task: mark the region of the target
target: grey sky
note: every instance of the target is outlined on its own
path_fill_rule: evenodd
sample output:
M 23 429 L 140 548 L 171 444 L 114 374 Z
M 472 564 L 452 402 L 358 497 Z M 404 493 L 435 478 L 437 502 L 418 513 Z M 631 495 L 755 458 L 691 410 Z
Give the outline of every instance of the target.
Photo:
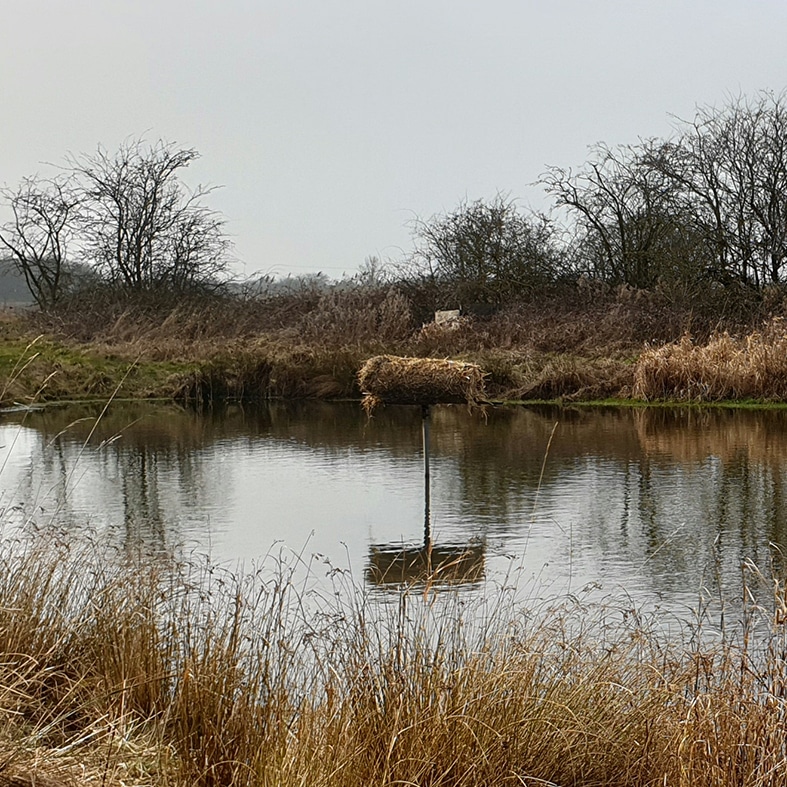
M 670 134 L 670 113 L 691 118 L 696 104 L 723 104 L 727 95 L 787 88 L 787 1 L 778 0 L 499 0 L 438 2 L 433 0 L 224 0 L 217 2 L 174 0 L 4 0 L 0 41 L 0 183 L 14 185 L 25 175 L 47 171 L 42 162 L 61 162 L 66 152 L 92 152 L 99 142 L 111 150 L 129 136 L 145 135 L 197 148 L 203 156 L 187 173 L 188 182 L 222 185 L 208 203 L 225 214 L 245 272 L 301 273 L 321 270 L 334 277 L 353 272 L 369 254 L 396 259 L 410 246 L 408 221 L 453 209 L 461 199 L 490 198 L 499 190 L 539 208 L 544 205 L 540 190 L 529 186 L 549 164 L 579 165 L 593 142 L 623 143 Z

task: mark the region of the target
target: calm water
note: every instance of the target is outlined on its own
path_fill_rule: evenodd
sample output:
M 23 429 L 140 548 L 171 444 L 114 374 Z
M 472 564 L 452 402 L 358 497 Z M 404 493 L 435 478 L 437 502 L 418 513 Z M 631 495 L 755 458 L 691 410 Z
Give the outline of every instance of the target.
M 390 406 L 368 421 L 357 404 L 275 403 L 254 409 L 231 408 L 204 416 L 165 405 L 116 405 L 97 423 L 100 407 L 61 408 L 26 414 L 5 413 L 0 422 L 0 499 L 7 521 L 106 529 L 108 538 L 166 548 L 179 544 L 225 562 L 256 562 L 272 551 L 295 555 L 351 570 L 358 580 L 383 591 L 398 579 L 418 580 L 427 562 L 473 592 L 512 573 L 536 594 L 578 592 L 590 584 L 598 593 L 624 593 L 669 606 L 696 605 L 699 594 L 739 598 L 744 560 L 766 569 L 780 550 L 787 550 L 787 411 L 496 408 L 485 419 L 458 407 L 433 407 L 431 423 L 431 554 L 424 550 L 425 505 L 420 409 Z

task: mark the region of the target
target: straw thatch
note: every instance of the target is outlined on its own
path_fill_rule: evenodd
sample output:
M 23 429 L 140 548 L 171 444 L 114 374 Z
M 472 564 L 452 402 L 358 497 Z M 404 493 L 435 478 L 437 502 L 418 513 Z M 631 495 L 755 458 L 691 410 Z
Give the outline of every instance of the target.
M 475 364 L 445 359 L 413 358 L 384 355 L 368 359 L 358 373 L 359 386 L 364 395 L 362 404 L 368 413 L 381 403 L 427 405 L 441 403 L 466 403 L 472 407 L 485 401 L 484 372 Z

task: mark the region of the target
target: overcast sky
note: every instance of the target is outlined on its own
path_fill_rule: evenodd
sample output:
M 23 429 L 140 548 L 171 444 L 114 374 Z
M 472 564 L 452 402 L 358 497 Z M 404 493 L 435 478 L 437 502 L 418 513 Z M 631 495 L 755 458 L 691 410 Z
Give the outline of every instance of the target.
M 723 104 L 729 96 L 787 89 L 787 0 L 236 0 L 104 0 L 4 0 L 0 38 L 0 183 L 11 186 L 71 153 L 93 152 L 99 143 L 113 151 L 123 140 L 140 135 L 198 149 L 202 157 L 187 171 L 186 182 L 221 185 L 208 202 L 226 215 L 241 273 L 297 274 L 322 271 L 334 278 L 355 271 L 368 255 L 398 259 L 410 248 L 409 221 L 452 210 L 462 199 L 490 198 L 501 191 L 539 209 L 547 204 L 534 182 L 548 165 L 577 166 L 587 159 L 588 146 L 600 140 L 613 145 L 671 133 L 671 114 L 691 118 L 697 105 Z

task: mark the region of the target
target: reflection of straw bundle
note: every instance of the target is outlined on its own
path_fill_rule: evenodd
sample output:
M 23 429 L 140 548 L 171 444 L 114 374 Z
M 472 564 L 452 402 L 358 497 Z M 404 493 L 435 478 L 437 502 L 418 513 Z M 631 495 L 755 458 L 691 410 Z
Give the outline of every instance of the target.
M 409 585 L 425 582 L 433 584 L 473 584 L 483 581 L 485 574 L 485 548 L 484 544 L 435 546 L 425 547 L 407 547 L 395 545 L 371 546 L 366 574 L 367 581 L 374 585 Z
M 368 414 L 380 403 L 426 405 L 440 403 L 465 402 L 474 406 L 484 399 L 484 372 L 475 364 L 444 359 L 412 358 L 383 355 L 368 359 L 358 373 L 358 383 L 364 395 L 362 403 Z

